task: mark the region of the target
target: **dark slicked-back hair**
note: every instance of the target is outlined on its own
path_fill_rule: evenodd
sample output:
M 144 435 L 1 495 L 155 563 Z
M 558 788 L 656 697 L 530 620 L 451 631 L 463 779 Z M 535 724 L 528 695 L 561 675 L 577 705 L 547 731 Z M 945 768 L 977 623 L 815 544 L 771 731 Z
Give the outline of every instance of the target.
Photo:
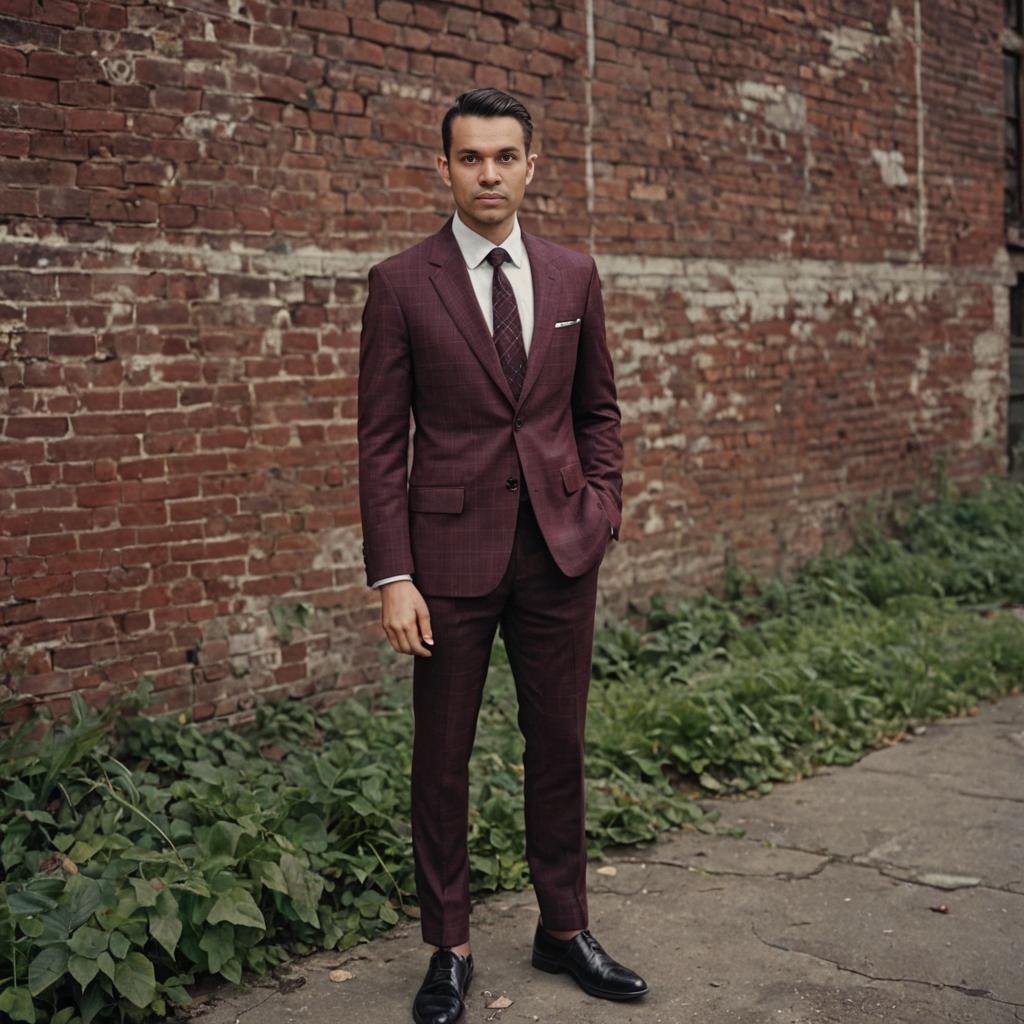
M 480 88 L 463 93 L 457 97 L 454 104 L 446 113 L 442 123 L 442 141 L 445 158 L 450 159 L 452 124 L 458 116 L 497 117 L 514 117 L 522 126 L 525 153 L 528 155 L 532 139 L 533 129 L 533 122 L 530 114 L 524 105 L 509 94 L 493 88 Z

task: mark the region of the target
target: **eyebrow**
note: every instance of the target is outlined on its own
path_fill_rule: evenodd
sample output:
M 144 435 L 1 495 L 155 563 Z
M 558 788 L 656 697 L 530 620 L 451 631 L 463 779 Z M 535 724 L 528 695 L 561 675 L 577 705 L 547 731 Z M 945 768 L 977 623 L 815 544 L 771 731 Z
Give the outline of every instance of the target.
M 473 148 L 467 147 L 463 147 L 456 151 L 457 155 L 479 155 L 479 151 Z M 498 154 L 513 153 L 518 155 L 520 151 L 517 146 L 508 146 L 498 150 Z

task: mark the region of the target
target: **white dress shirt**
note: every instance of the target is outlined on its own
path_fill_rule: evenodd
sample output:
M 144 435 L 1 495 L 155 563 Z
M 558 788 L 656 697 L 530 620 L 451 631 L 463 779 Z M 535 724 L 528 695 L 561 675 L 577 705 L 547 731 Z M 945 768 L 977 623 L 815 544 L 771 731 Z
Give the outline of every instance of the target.
M 466 265 L 474 292 L 489 331 L 493 332 L 493 301 L 492 296 L 494 269 L 485 259 L 495 247 L 503 248 L 511 258 L 502 264 L 502 269 L 511 285 L 516 299 L 522 330 L 524 347 L 528 356 L 532 339 L 534 316 L 534 299 L 530 265 L 517 215 L 507 238 L 498 246 L 466 226 L 456 210 L 452 223 L 452 230 Z M 409 574 L 401 574 L 376 581 L 371 585 L 374 589 L 397 580 L 412 580 Z
M 511 258 L 502 264 L 502 270 L 512 287 L 516 299 L 522 330 L 524 347 L 528 356 L 532 338 L 534 318 L 534 301 L 532 280 L 529 261 L 517 216 L 508 237 L 498 246 L 473 231 L 462 222 L 456 210 L 452 224 L 452 230 L 466 264 L 476 297 L 489 330 L 493 333 L 493 285 L 494 269 L 485 259 L 494 248 L 503 248 Z

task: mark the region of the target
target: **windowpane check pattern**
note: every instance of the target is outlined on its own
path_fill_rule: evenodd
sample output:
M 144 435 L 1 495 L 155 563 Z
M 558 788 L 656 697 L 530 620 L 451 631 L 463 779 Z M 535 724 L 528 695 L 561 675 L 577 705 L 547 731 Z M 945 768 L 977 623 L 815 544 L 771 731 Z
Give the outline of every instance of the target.
M 512 286 L 500 266 L 511 257 L 503 248 L 495 248 L 485 257 L 494 270 L 492 292 L 493 318 L 493 336 L 503 371 L 515 398 L 519 399 L 525 377 L 527 359 L 518 308 Z

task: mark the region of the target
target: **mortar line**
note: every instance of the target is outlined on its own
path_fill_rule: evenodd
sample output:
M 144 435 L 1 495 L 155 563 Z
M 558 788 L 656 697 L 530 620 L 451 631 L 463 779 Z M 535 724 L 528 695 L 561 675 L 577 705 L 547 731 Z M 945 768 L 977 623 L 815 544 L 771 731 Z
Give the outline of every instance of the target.
M 595 255 L 596 235 L 594 219 L 595 197 L 595 188 L 593 158 L 593 106 L 592 83 L 595 66 L 595 47 L 594 4 L 593 0 L 585 0 L 586 42 L 586 72 L 584 78 L 586 117 L 584 127 L 585 159 L 586 207 L 588 226 L 588 245 L 590 254 Z
M 914 35 L 915 57 L 915 80 L 917 115 L 917 160 L 918 206 L 918 254 L 920 262 L 924 263 L 927 226 L 927 203 L 925 177 L 925 155 L 924 150 L 925 138 L 924 123 L 925 113 L 922 83 L 922 20 L 920 0 L 915 0 L 914 10 L 915 24 Z

